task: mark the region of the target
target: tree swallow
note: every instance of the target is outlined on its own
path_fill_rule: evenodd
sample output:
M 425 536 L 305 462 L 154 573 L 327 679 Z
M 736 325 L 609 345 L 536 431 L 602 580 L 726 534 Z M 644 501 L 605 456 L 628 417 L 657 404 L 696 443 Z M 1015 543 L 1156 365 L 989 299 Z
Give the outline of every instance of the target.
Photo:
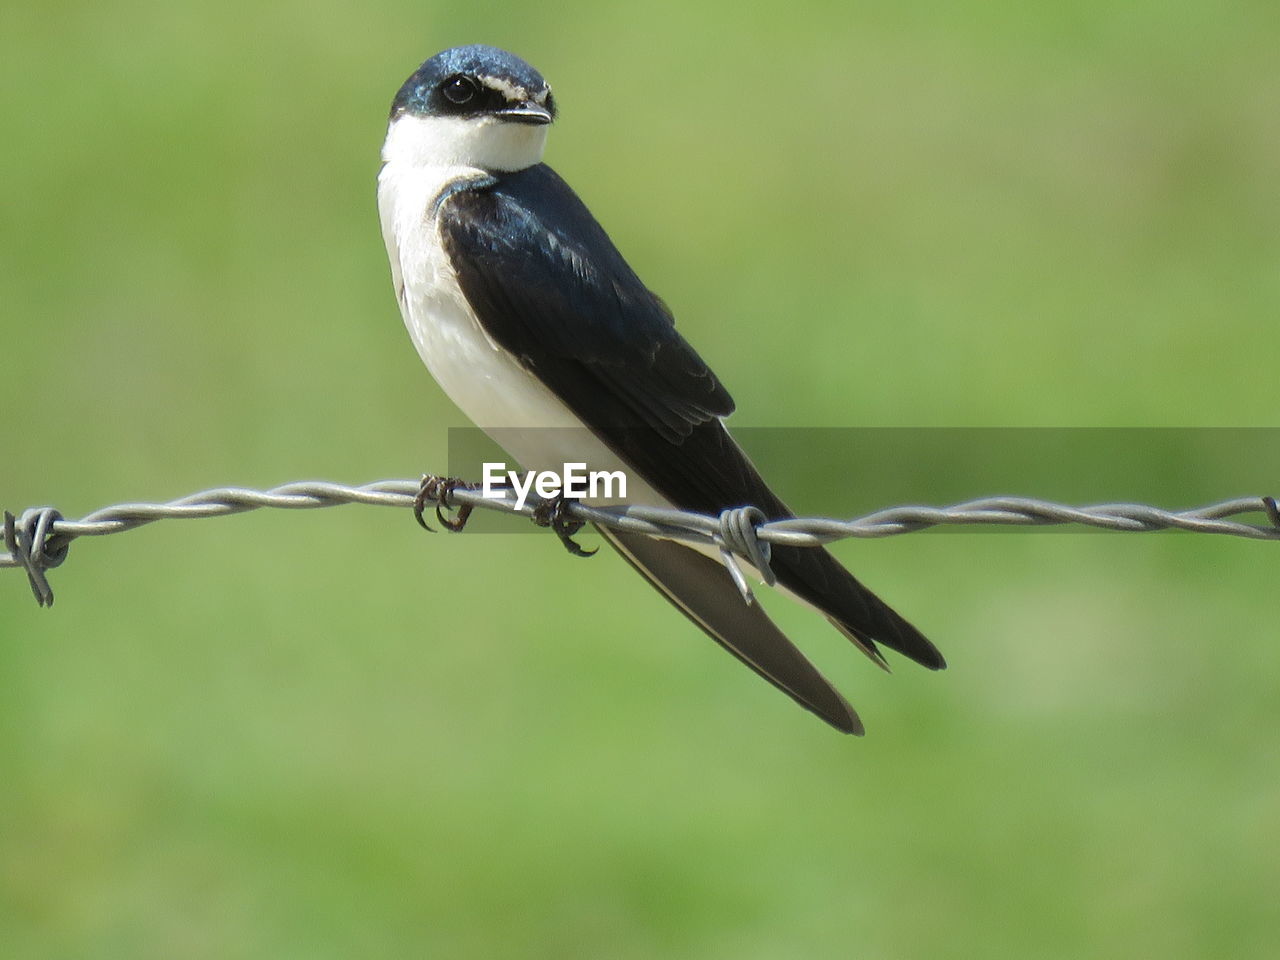
M 548 470 L 575 461 L 599 470 L 624 468 L 631 479 L 627 500 L 715 515 L 728 508 L 754 504 L 771 520 L 792 516 L 725 429 L 723 421 L 735 408 L 729 392 L 679 332 L 666 305 L 641 282 L 578 196 L 542 159 L 548 128 L 557 115 L 550 86 L 534 68 L 511 53 L 481 44 L 448 49 L 425 61 L 400 88 L 392 104 L 377 188 L 381 225 L 402 317 L 425 365 L 454 403 L 528 470 Z M 849 704 L 756 605 L 745 602 L 728 571 L 717 559 L 673 541 L 600 528 L 605 539 L 672 604 L 725 649 L 809 710 L 843 732 L 862 733 L 862 724 Z M 933 670 L 946 665 L 935 646 L 860 583 L 826 549 L 773 546 L 771 564 L 781 589 L 816 609 L 876 663 L 886 666 L 876 644 L 882 644 Z

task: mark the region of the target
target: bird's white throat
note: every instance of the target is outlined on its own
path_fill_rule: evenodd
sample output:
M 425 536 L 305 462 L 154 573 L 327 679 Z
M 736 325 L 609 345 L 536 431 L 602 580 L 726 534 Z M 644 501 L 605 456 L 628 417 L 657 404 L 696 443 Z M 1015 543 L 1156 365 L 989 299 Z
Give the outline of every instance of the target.
M 504 121 L 491 116 L 465 117 L 424 116 L 405 113 L 391 121 L 381 157 L 385 163 L 418 166 L 472 167 L 487 171 L 507 172 L 521 170 L 541 162 L 547 135 L 547 125 Z

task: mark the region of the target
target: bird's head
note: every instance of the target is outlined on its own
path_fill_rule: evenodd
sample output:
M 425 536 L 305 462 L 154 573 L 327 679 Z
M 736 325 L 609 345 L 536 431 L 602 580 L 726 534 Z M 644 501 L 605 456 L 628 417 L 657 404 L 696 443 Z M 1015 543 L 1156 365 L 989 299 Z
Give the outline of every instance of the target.
M 426 60 L 402 85 L 392 103 L 384 160 L 402 159 L 414 163 L 469 166 L 494 171 L 516 171 L 540 162 L 549 125 L 556 116 L 556 107 L 549 85 L 532 66 L 509 52 L 487 45 L 469 45 L 448 49 Z

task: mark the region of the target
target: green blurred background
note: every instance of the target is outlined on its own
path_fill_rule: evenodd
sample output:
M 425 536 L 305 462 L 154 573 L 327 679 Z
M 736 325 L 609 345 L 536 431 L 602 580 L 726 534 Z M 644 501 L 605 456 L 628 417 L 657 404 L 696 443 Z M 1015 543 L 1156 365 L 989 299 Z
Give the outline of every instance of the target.
M 720 653 L 611 556 L 577 561 L 546 536 L 424 536 L 403 513 L 347 508 L 158 526 L 74 547 L 52 611 L 37 610 L 20 573 L 0 573 L 0 954 L 22 958 L 635 957 L 1273 957 L 1280 926 L 1280 714 L 1275 545 L 1197 536 L 931 534 L 841 545 L 836 552 L 944 648 L 952 670 L 878 672 L 805 611 L 773 603 L 779 618 L 862 711 L 866 740 L 839 737 Z M 120 500 L 167 498 L 217 485 L 412 476 L 444 463 L 447 426 L 464 423 L 421 368 L 394 306 L 372 198 L 387 104 L 402 79 L 438 48 L 478 40 L 514 48 L 551 78 L 564 109 L 548 152 L 732 389 L 744 426 L 1275 426 L 1280 245 L 1280 24 L 1274 3 L 660 4 L 523 4 L 71 3 L 6 5 L 0 37 L 0 506 L 55 504 L 71 517 Z M 1161 502 L 1189 506 L 1222 464 L 1151 455 Z M 798 472 L 779 483 L 796 504 L 855 478 Z M 930 498 L 908 468 L 901 489 Z

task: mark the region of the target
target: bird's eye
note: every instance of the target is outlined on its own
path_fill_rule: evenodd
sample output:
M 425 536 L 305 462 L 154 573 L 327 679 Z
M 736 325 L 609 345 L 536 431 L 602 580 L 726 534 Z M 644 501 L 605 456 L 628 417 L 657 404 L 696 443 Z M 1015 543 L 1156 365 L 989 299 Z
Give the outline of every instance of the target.
M 451 103 L 458 105 L 464 105 L 473 99 L 478 91 L 475 81 L 465 75 L 455 75 L 444 82 L 441 88 L 444 95 Z

